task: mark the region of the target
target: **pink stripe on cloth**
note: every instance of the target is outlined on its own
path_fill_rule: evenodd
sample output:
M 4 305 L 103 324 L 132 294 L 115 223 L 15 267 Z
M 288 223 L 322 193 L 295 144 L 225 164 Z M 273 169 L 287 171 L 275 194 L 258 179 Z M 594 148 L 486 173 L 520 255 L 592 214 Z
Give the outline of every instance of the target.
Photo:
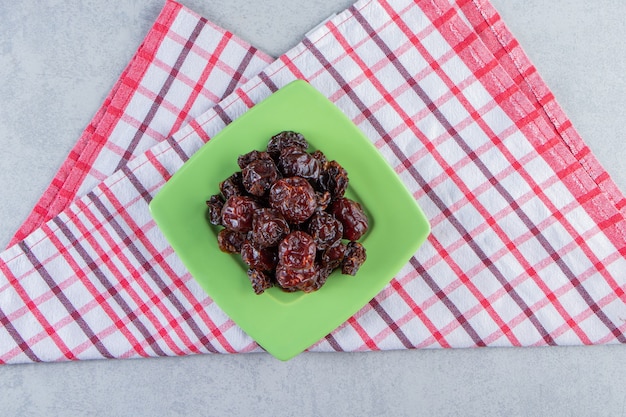
M 476 30 L 481 39 L 494 55 L 498 57 L 499 64 L 506 70 L 513 79 L 521 78 L 520 88 L 535 105 L 539 109 L 543 110 L 574 156 L 613 203 L 617 209 L 625 213 L 626 207 L 626 199 L 610 176 L 591 152 L 578 133 L 533 65 L 513 35 L 508 29 L 495 9 L 487 0 L 457 0 L 457 4 Z
M 308 80 L 358 125 L 398 174 L 428 216 L 432 230 L 429 239 L 392 281 L 369 303 L 337 329 L 309 349 L 315 351 L 353 351 L 428 348 L 602 344 L 625 342 L 626 226 L 621 195 L 592 156 L 492 8 L 484 1 L 449 3 L 443 0 L 363 0 L 335 17 L 212 108 L 160 143 L 139 154 L 25 239 L 0 254 L 0 356 L 3 363 L 260 351 L 258 346 L 195 283 L 152 220 L 147 207 L 152 198 L 187 159 L 231 121 L 281 87 L 298 78 Z
M 22 240 L 34 230 L 61 212 L 75 199 L 83 195 L 130 160 L 166 138 L 183 125 L 206 111 L 234 90 L 236 86 L 255 75 L 270 62 L 271 58 L 242 40 L 174 1 L 168 0 L 135 54 L 98 111 L 73 148 L 50 184 L 25 221 L 10 242 L 10 246 Z

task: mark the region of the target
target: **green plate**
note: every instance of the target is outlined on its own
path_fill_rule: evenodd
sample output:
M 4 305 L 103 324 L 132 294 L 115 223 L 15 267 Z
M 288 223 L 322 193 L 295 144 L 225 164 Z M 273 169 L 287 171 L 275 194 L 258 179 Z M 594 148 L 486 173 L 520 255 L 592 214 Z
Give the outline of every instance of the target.
M 194 278 L 227 315 L 269 353 L 282 360 L 292 358 L 334 330 L 373 298 L 407 262 L 425 240 L 430 230 L 428 221 L 412 196 L 369 140 L 337 107 L 305 81 L 298 80 L 287 85 L 231 123 L 205 145 L 168 181 L 151 202 L 150 211 L 160 229 Z M 346 168 L 350 180 L 347 195 L 362 204 L 369 218 L 371 228 L 361 240 L 367 251 L 367 259 L 355 277 L 334 272 L 319 291 L 312 293 L 288 293 L 274 287 L 259 296 L 253 292 L 244 265 L 239 256 L 222 253 L 218 247 L 216 238 L 219 228 L 209 224 L 205 217 L 206 209 L 205 200 L 219 192 L 218 183 L 238 170 L 237 157 L 254 149 L 264 150 L 270 137 L 284 129 L 303 133 L 313 150 L 319 149 Z

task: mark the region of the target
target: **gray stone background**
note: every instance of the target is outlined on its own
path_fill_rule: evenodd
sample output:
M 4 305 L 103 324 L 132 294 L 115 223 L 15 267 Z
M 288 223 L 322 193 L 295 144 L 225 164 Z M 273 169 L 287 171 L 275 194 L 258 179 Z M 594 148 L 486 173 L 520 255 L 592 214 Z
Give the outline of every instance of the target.
M 404 351 L 351 354 L 303 354 L 284 364 L 266 354 L 198 356 L 194 357 L 7 366 L 0 366 L 0 416 L 160 416 L 193 415 L 216 416 L 244 415 L 267 416 L 559 416 L 626 416 L 626 346 L 511 349 L 507 348 Z M 0 1 L 0 243 L 3 247 L 30 211 L 136 49 L 163 5 L 163 0 L 52 0 Z M 626 98 L 626 2 L 618 0 L 491 0 L 495 5 L 585 140 L 621 188 L 626 191 L 625 151 L 622 139 Z M 307 31 L 331 14 L 349 6 L 353 0 L 231 1 L 183 0 L 184 4 L 276 57 L 296 44 Z

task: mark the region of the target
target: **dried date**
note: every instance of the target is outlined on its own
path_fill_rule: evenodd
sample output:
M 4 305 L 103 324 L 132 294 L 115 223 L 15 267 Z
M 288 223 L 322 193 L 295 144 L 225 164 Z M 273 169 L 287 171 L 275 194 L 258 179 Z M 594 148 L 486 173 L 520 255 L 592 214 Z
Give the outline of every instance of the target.
M 333 199 L 343 197 L 347 188 L 349 181 L 347 171 L 336 161 L 331 161 L 326 163 L 323 171 L 320 175 L 318 183 L 322 191 L 329 191 L 331 194 Z
M 348 240 L 355 241 L 361 238 L 368 231 L 368 219 L 359 203 L 356 202 L 347 198 L 340 198 L 335 200 L 331 207 L 331 213 L 343 224 L 343 237 Z
M 317 206 L 317 210 L 325 211 L 329 205 L 331 201 L 331 195 L 328 191 L 322 192 L 316 191 Z
M 218 245 L 221 251 L 227 253 L 240 253 L 243 244 L 246 238 L 246 234 L 238 232 L 225 228 L 221 230 L 218 234 Z
M 270 190 L 269 199 L 271 207 L 277 209 L 290 223 L 300 224 L 307 220 L 313 213 L 317 205 L 317 201 L 314 189 L 306 180 L 300 177 L 289 177 L 280 179 L 273 184 Z
M 357 242 L 349 242 L 346 248 L 344 258 L 342 262 L 342 273 L 345 274 L 354 276 L 357 272 L 366 259 L 366 253 L 365 249 L 361 243 Z
M 225 200 L 228 200 L 230 197 L 244 195 L 245 193 L 245 189 L 242 182 L 242 176 L 241 172 L 236 172 L 220 183 L 219 186 L 221 192 Z
M 259 207 L 258 203 L 250 197 L 246 196 L 232 196 L 225 203 L 222 210 L 222 224 L 229 229 L 238 232 L 247 232 L 251 230 L 254 213 Z
M 300 231 L 293 231 L 283 239 L 278 248 L 278 255 L 279 263 L 289 268 L 300 269 L 310 267 L 314 264 L 316 255 L 317 247 L 312 237 L 307 233 Z
M 279 178 L 279 174 L 273 161 L 265 159 L 256 159 L 248 164 L 242 171 L 242 184 L 247 192 L 255 196 L 263 196 L 275 181 Z
M 276 280 L 281 287 L 288 290 L 304 290 L 312 287 L 317 277 L 317 271 L 314 265 L 303 268 L 293 268 L 279 263 L 276 269 Z
M 207 215 L 210 223 L 214 225 L 221 225 L 222 221 L 221 212 L 224 204 L 224 200 L 221 195 L 212 195 L 209 200 L 205 201 L 208 208 Z
M 284 130 L 271 138 L 265 151 L 254 150 L 238 157 L 237 164 L 241 170 L 219 183 L 220 194 L 213 195 L 206 201 L 208 221 L 213 225 L 223 227 L 216 236 L 220 251 L 232 254 L 237 253 L 248 267 L 247 274 L 254 292 L 259 295 L 274 285 L 287 292 L 301 291 L 310 292 L 319 290 L 335 270 L 340 269 L 343 274 L 355 275 L 366 258 L 365 247 L 356 241 L 368 231 L 368 220 L 361 206 L 357 202 L 343 197 L 349 182 L 347 172 L 336 160 L 329 161 L 322 151 L 307 152 L 309 144 L 302 134 Z M 351 240 L 346 245 L 342 239 Z
M 252 269 L 264 271 L 271 271 L 276 267 L 277 261 L 276 250 L 271 248 L 258 248 L 250 241 L 246 240 L 241 247 L 241 256 L 243 261 Z
M 262 294 L 266 290 L 272 287 L 272 283 L 270 277 L 266 272 L 253 269 L 248 269 L 247 273 L 253 289 L 256 295 Z
M 289 224 L 279 212 L 273 209 L 263 208 L 255 212 L 252 224 L 252 237 L 255 243 L 261 248 L 268 247 L 277 246 L 280 242 L 290 231 Z
M 323 211 L 319 211 L 310 219 L 308 226 L 308 231 L 316 244 L 318 250 L 324 250 L 341 240 L 343 233 L 343 225 L 332 215 Z
M 321 262 L 322 267 L 326 268 L 330 268 L 331 271 L 339 267 L 342 263 L 344 259 L 346 249 L 346 245 L 339 241 L 338 241 L 323 252 L 321 256 Z
M 325 167 L 327 163 L 327 159 L 325 155 L 322 151 L 318 150 L 315 151 L 311 153 L 311 155 L 313 158 L 317 159 L 320 165 L 320 168 L 324 168 Z
M 320 162 L 310 154 L 305 151 L 292 147 L 282 149 L 279 159 L 279 168 L 285 177 L 298 176 L 307 179 L 315 180 L 319 177 L 320 171 Z
M 248 165 L 252 162 L 256 160 L 273 160 L 267 152 L 262 152 L 254 150 L 246 154 L 239 156 L 237 161 L 239 166 L 242 170 Z
M 276 160 L 279 156 L 282 150 L 288 147 L 294 147 L 305 151 L 308 147 L 308 143 L 302 134 L 296 132 L 290 131 L 283 131 L 278 134 L 273 136 L 270 140 L 267 147 L 267 152 Z

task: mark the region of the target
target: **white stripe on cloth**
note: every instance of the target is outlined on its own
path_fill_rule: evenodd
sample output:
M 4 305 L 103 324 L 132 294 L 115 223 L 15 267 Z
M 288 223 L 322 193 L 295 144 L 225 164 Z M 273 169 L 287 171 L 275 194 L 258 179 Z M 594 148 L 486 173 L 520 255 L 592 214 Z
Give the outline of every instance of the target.
M 191 353 L 256 351 L 260 349 L 203 293 L 164 239 L 148 212 L 148 203 L 173 173 L 210 138 L 257 103 L 294 79 L 306 79 L 348 115 L 370 139 L 396 171 L 426 213 L 433 230 L 427 242 L 382 292 L 330 335 L 310 348 L 315 351 L 490 346 L 521 346 L 624 343 L 626 270 L 623 214 L 578 161 L 556 127 L 524 91 L 525 80 L 498 63 L 492 51 L 461 15 L 459 9 L 439 0 L 414 2 L 364 0 L 330 20 L 293 49 L 167 141 L 156 145 L 127 164 L 21 243 L 0 254 L 0 319 L 5 326 L 0 332 L 0 358 L 4 362 L 174 355 Z

